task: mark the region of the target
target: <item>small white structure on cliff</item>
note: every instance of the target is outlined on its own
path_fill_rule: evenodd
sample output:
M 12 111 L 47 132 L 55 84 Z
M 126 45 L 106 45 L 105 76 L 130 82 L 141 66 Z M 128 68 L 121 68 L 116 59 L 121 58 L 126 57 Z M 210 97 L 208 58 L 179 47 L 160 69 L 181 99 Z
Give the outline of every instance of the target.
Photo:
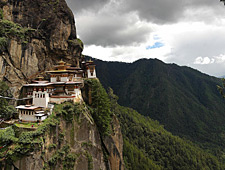
M 47 118 L 47 115 L 44 110 L 43 112 L 43 107 L 36 106 L 24 105 L 26 106 L 21 105 L 16 107 L 19 111 L 19 119 L 23 121 L 33 121 L 31 122 L 38 121 L 42 121 Z
M 86 70 L 87 78 L 96 78 L 96 73 L 95 66 L 96 66 L 93 61 L 89 60 L 91 61 L 86 62 L 85 64 Z
M 45 111 L 53 109 L 51 104 L 58 104 L 62 103 L 66 101 L 79 102 L 83 100 L 82 98 L 81 89 L 83 86 L 83 78 L 96 78 L 95 63 L 94 65 L 93 61 L 84 62 L 83 65 L 84 70 L 79 67 L 72 67 L 68 64 L 61 60 L 58 65 L 54 66 L 54 69 L 50 71 L 46 71 L 46 73 L 50 74 L 50 81 L 43 80 L 43 77 L 38 77 L 38 80 L 31 81 L 32 83 L 23 85 L 24 91 L 24 97 L 29 98 L 26 102 L 26 105 L 21 105 L 16 107 L 19 113 L 19 119 L 23 121 L 31 121 L 35 122 L 37 121 L 41 121 L 47 118 L 47 117 L 50 112 Z

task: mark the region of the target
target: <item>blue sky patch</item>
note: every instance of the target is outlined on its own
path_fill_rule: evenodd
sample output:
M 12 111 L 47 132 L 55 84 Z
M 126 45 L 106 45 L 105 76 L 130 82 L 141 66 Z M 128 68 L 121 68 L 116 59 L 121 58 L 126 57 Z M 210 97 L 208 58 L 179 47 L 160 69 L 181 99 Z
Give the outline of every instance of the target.
M 160 42 L 155 42 L 155 44 L 151 46 L 147 46 L 146 49 L 148 50 L 158 48 L 160 48 L 164 46 L 164 44 Z

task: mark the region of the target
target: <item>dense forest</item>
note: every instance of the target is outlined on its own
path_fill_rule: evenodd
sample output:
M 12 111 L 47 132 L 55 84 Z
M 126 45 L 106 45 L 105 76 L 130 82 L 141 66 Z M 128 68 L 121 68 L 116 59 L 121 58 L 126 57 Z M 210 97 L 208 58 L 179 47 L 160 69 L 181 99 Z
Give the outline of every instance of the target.
M 121 125 L 124 142 L 124 149 L 123 154 L 126 166 L 129 169 L 135 170 L 146 169 L 181 169 L 185 170 L 190 169 L 214 169 L 212 170 L 221 169 L 225 169 L 224 165 L 214 156 L 200 148 L 198 146 L 187 140 L 181 139 L 180 137 L 172 135 L 170 132 L 166 131 L 162 125 L 160 125 L 158 121 L 155 121 L 148 117 L 144 117 L 134 110 L 133 109 L 121 106 L 117 103 L 118 97 L 114 94 L 112 89 L 108 89 L 108 96 L 100 83 L 96 79 L 89 82 L 93 93 L 91 94 L 95 93 L 92 99 L 94 103 L 98 103 L 98 107 L 102 109 L 101 110 L 98 115 L 98 120 L 97 122 L 100 127 L 104 126 L 108 127 L 110 123 L 106 117 L 115 114 L 118 118 Z M 100 113 L 106 112 L 111 114 L 106 114 L 104 118 Z M 104 101 L 108 103 L 106 106 Z
M 224 139 L 225 128 L 224 124 L 225 120 L 225 106 L 224 101 L 216 87 L 222 83 L 220 79 L 207 75 L 188 67 L 181 67 L 175 64 L 166 64 L 159 60 L 155 59 L 142 59 L 133 63 L 107 62 L 95 60 L 97 71 L 97 75 L 105 88 L 111 87 L 119 98 L 118 103 L 121 105 L 133 108 L 143 115 L 159 121 L 166 129 L 176 135 L 192 141 L 196 143 L 204 149 L 209 150 L 214 154 L 218 156 L 222 156 L 224 152 L 224 148 L 225 138 Z

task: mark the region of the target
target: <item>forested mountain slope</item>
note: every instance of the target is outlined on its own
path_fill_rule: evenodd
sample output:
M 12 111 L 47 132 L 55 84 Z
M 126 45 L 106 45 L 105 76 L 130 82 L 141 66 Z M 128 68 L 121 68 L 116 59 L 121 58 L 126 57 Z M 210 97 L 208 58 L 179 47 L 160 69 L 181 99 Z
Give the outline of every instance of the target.
M 224 135 L 225 131 L 225 105 L 223 100 L 217 89 L 217 85 L 221 84 L 221 80 L 214 77 L 209 76 L 198 71 L 187 67 L 181 67 L 175 64 L 166 64 L 156 59 L 142 59 L 133 63 L 105 62 L 99 60 L 95 60 L 97 67 L 97 74 L 105 88 L 110 87 L 114 90 L 115 94 L 119 96 L 119 104 L 133 108 L 142 114 L 158 121 L 165 126 L 165 128 L 174 134 L 190 139 L 200 144 L 204 147 L 209 148 L 216 152 L 222 148 L 224 148 L 225 139 Z
M 198 147 L 194 144 L 188 141 L 173 135 L 164 129 L 162 125 L 157 122 L 138 114 L 135 110 L 117 105 L 116 110 L 117 115 L 121 123 L 122 131 L 124 138 L 124 158 L 126 165 L 128 169 L 136 170 L 145 169 L 155 169 L 153 170 L 162 169 L 175 169 L 184 170 L 191 169 L 189 170 L 202 169 L 224 169 L 225 167 L 218 161 L 219 159 L 204 151 Z
M 165 130 L 163 126 L 157 121 L 152 120 L 151 118 L 142 116 L 136 111 L 130 108 L 120 106 L 117 102 L 118 97 L 114 94 L 112 89 L 108 89 L 108 96 L 106 93 L 101 84 L 98 80 L 88 80 L 89 89 L 91 89 L 92 101 L 91 107 L 97 109 L 98 113 L 98 119 L 95 118 L 95 113 L 93 116 L 99 128 L 98 123 L 103 127 L 108 124 L 108 120 L 107 116 L 110 113 L 118 118 L 121 126 L 119 129 L 121 129 L 123 137 L 123 156 L 125 163 L 127 169 L 138 170 L 147 170 L 151 169 L 156 170 L 165 169 L 170 170 L 174 169 L 181 170 L 210 169 L 217 170 L 225 168 L 221 161 L 217 158 L 206 151 L 200 148 L 196 145 L 189 141 L 173 135 L 169 132 Z M 111 133 L 117 135 L 117 128 L 111 123 Z M 105 128 L 101 130 L 105 130 Z

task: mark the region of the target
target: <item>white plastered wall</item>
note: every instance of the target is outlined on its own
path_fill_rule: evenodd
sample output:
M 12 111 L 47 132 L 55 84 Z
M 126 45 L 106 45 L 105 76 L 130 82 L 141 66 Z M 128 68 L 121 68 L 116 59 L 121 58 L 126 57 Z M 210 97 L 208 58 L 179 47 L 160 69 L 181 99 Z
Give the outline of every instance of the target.
M 94 68 L 93 75 L 91 75 L 90 69 L 87 70 L 88 78 L 96 78 L 96 72 Z
M 43 91 L 37 91 L 39 92 L 34 91 L 33 94 L 33 104 L 36 106 L 46 107 L 45 108 L 48 106 L 49 100 L 49 95 L 46 91 L 42 92 Z
M 24 111 L 25 110 L 19 110 L 19 119 L 23 121 L 32 121 L 32 122 L 36 121 L 36 120 L 34 112 L 33 111 L 33 116 L 32 113 L 31 115 L 32 111 Z M 23 111 L 23 113 L 22 115 L 22 111 Z M 30 112 L 30 116 L 29 113 L 29 112 Z

